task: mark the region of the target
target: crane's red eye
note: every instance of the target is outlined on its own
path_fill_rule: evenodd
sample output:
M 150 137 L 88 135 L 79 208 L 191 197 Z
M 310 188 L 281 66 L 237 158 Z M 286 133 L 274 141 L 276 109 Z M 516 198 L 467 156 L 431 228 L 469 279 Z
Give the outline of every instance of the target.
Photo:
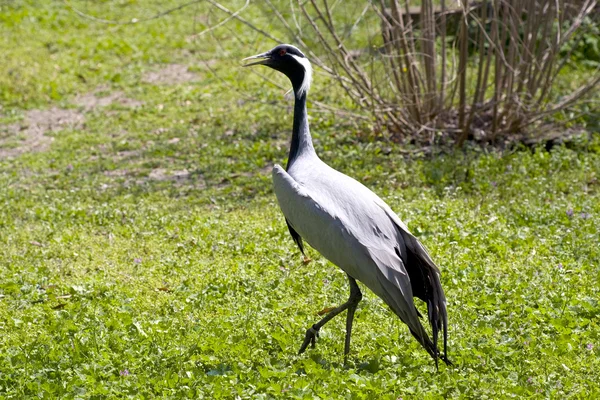
M 286 54 L 286 50 L 284 49 L 280 49 L 279 52 L 279 56 L 285 56 Z

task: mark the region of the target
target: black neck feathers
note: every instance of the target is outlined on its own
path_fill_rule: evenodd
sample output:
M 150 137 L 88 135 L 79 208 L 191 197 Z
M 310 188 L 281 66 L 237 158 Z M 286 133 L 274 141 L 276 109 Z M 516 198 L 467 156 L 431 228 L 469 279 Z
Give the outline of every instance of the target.
M 292 139 L 287 162 L 286 170 L 289 170 L 295 161 L 303 154 L 307 152 L 314 152 L 312 141 L 309 128 L 306 104 L 306 92 L 302 93 L 298 98 L 298 93 L 294 87 L 296 96 L 295 97 L 294 114 Z

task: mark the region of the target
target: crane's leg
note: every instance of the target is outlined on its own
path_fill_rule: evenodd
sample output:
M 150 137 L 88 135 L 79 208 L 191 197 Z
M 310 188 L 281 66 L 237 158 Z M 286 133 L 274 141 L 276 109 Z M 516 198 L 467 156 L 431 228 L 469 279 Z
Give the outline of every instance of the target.
M 347 362 L 347 357 L 349 353 L 350 349 L 350 343 L 354 314 L 356 310 L 358 304 L 362 299 L 362 294 L 356 282 L 356 280 L 348 275 L 350 286 L 351 291 L 350 295 L 349 302 L 352 301 L 348 307 L 347 315 L 346 328 L 346 334 L 344 352 L 344 364 L 348 363 Z
M 356 282 L 356 280 L 348 275 L 350 286 L 350 296 L 348 301 L 331 311 L 321 320 L 307 330 L 304 341 L 298 353 L 301 354 L 305 351 L 309 344 L 314 348 L 319 329 L 336 316 L 345 310 L 348 310 L 346 330 L 345 351 L 345 361 L 349 350 L 350 342 L 350 338 L 354 313 L 358 304 L 362 298 L 362 294 Z

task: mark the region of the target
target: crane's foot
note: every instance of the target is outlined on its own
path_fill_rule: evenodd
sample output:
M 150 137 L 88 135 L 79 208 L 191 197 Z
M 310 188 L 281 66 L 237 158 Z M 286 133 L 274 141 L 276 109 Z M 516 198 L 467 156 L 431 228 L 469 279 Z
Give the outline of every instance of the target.
M 447 358 L 448 357 L 444 355 L 440 355 L 440 359 L 445 362 L 446 365 L 453 366 L 454 364 Z
M 320 337 L 319 336 L 318 329 L 317 330 L 313 324 L 306 332 L 305 338 L 303 343 L 298 353 L 298 354 L 302 354 L 305 351 L 309 344 L 310 344 L 312 348 L 314 348 L 316 343 L 316 338 Z

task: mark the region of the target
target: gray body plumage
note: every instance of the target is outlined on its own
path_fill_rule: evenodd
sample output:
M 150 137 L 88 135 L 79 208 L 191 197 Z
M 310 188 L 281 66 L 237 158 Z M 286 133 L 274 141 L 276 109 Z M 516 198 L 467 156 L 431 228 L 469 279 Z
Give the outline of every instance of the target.
M 420 321 L 414 302 L 410 278 L 404 264 L 409 251 L 428 264 L 435 274 L 439 273 L 423 246 L 410 233 L 405 225 L 382 199 L 356 180 L 330 167 L 318 158 L 312 150 L 302 154 L 287 172 L 277 164 L 273 170 L 273 183 L 278 202 L 285 217 L 296 232 L 323 256 L 346 272 L 350 276 L 360 281 L 384 301 L 402 321 L 406 323 L 415 337 L 427 348 L 433 347 Z M 445 304 L 436 304 L 443 308 L 445 317 Z M 445 303 L 442 292 L 439 301 Z

